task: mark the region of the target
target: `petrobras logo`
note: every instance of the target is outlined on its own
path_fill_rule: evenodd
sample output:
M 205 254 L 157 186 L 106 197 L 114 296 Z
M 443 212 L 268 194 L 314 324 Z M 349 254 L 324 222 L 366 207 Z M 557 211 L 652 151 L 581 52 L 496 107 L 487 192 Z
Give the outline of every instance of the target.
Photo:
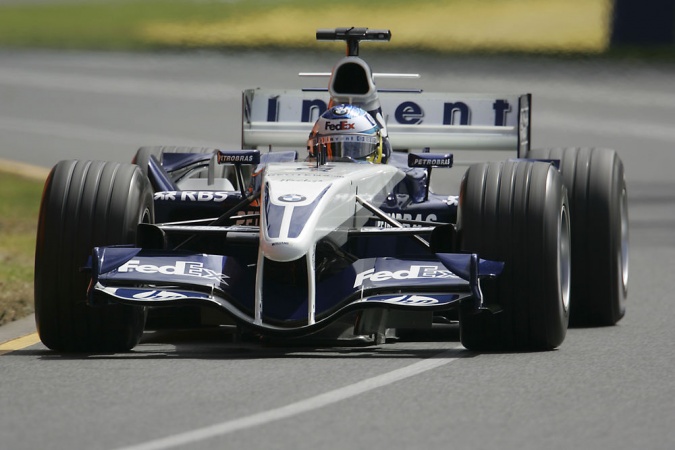
M 434 154 L 430 153 L 424 154 L 420 154 L 410 153 L 408 156 L 408 167 L 453 167 L 453 154 Z
M 351 123 L 345 120 L 342 120 L 336 124 L 332 122 L 328 121 L 325 122 L 325 130 L 336 131 L 341 131 L 354 130 L 355 128 L 355 123 Z
M 260 156 L 254 154 L 240 155 L 218 154 L 218 164 L 232 164 L 241 163 L 255 165 L 260 163 Z
M 210 191 L 161 191 L 154 194 L 154 200 L 167 201 L 199 202 L 215 202 L 217 203 L 225 201 L 228 197 L 228 192 Z
M 370 269 L 356 275 L 355 281 L 353 287 L 356 288 L 360 287 L 368 280 L 373 283 L 395 280 L 426 279 L 444 279 L 457 278 L 459 277 L 447 269 L 434 265 L 411 265 L 409 268 L 396 271 L 383 271 L 375 272 L 375 269 Z
M 234 155 L 220 154 L 218 160 L 219 163 L 225 163 L 246 162 L 253 162 L 254 160 L 253 155 Z
M 412 160 L 411 165 L 413 167 L 418 167 L 441 166 L 447 166 L 452 165 L 452 158 L 428 159 L 420 158 L 416 158 Z
M 229 151 L 221 151 L 219 150 L 217 154 L 218 164 L 250 164 L 254 165 L 260 163 L 260 152 L 257 150 L 241 151 L 243 150 Z
M 177 261 L 172 265 L 167 265 L 159 266 L 151 264 L 141 264 L 141 260 L 133 259 L 120 266 L 117 270 L 120 273 L 162 274 L 163 275 L 183 276 L 198 277 L 204 279 L 216 281 L 227 285 L 226 279 L 229 277 L 215 270 L 204 267 L 204 263 L 192 261 Z

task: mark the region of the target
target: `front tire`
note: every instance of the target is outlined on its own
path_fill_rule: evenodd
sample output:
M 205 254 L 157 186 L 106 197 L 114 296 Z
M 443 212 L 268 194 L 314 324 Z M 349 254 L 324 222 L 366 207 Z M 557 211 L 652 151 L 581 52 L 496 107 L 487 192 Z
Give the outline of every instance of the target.
M 35 313 L 37 330 L 43 343 L 51 349 L 64 352 L 81 351 L 124 351 L 133 348 L 139 341 L 143 331 L 145 318 L 145 308 L 122 305 L 91 307 L 86 304 L 86 293 L 90 277 L 83 269 L 94 247 L 115 244 L 134 244 L 136 235 L 136 228 L 139 222 L 152 222 L 154 218 L 152 192 L 149 181 L 136 165 L 94 161 L 61 161 L 52 170 L 46 181 L 40 211 L 37 235 L 35 266 Z
M 554 149 L 533 149 L 526 155 L 529 159 L 560 159 L 560 170 L 570 199 L 572 235 L 572 275 L 570 324 L 574 326 L 601 326 L 614 325 L 625 315 L 628 277 L 628 210 L 626 185 L 622 161 L 614 150 L 599 148 L 558 148 Z
M 460 307 L 460 340 L 467 349 L 482 351 L 549 350 L 561 345 L 565 337 L 569 318 L 570 244 L 569 208 L 565 190 L 559 172 L 549 164 L 518 161 L 479 164 L 469 167 L 462 181 L 458 217 L 459 248 L 465 252 L 477 253 L 480 257 L 505 262 L 503 273 L 497 279 L 482 283 L 485 304 L 502 310 L 496 313 L 474 310 L 470 304 Z

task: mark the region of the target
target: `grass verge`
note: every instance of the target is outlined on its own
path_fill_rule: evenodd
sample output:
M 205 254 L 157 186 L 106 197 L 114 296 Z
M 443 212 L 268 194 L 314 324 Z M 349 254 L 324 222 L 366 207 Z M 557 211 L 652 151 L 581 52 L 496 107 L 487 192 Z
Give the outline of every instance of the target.
M 0 325 L 28 315 L 34 311 L 33 293 L 34 257 L 37 222 L 43 185 L 41 181 L 0 170 Z
M 65 1 L 61 3 L 9 4 L 0 6 L 0 46 L 132 50 L 200 48 L 252 48 L 267 47 L 306 48 L 310 47 L 327 48 L 325 43 L 317 43 L 313 37 L 316 29 L 350 25 L 392 29 L 393 35 L 389 50 L 418 49 L 446 52 L 493 51 L 561 53 L 601 53 L 607 48 L 609 0 L 421 0 L 414 2 L 399 0 L 344 0 L 338 4 L 305 0 L 232 0 L 227 2 L 212 0 L 110 0 L 103 2 Z

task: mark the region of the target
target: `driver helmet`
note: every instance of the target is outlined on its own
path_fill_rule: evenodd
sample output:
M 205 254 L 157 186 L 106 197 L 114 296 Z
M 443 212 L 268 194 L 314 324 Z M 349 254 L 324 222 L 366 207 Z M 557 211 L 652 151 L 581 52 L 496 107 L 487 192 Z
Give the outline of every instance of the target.
M 319 153 L 325 151 L 326 161 L 350 160 L 377 163 L 383 162 L 382 129 L 368 112 L 356 106 L 348 104 L 341 104 L 331 107 L 322 114 L 315 124 L 309 136 L 308 149 L 310 156 L 318 157 Z

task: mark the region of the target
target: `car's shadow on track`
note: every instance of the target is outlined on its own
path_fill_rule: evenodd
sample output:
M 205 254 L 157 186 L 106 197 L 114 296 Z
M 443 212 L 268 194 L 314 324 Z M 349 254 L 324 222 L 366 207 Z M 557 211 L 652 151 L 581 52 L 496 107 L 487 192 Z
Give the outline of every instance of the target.
M 399 332 L 398 336 L 378 346 L 364 340 L 345 340 L 306 338 L 301 339 L 271 340 L 248 336 L 237 335 L 232 329 L 222 328 L 187 330 L 168 330 L 145 332 L 140 344 L 130 351 L 121 353 L 60 353 L 44 349 L 16 351 L 15 355 L 23 354 L 36 356 L 43 360 L 85 360 L 118 359 L 135 360 L 158 359 L 202 359 L 229 360 L 285 358 L 343 359 L 388 358 L 417 359 L 459 357 L 472 357 L 478 354 L 466 350 L 459 343 L 459 331 L 457 326 L 451 325 L 423 331 Z
M 62 353 L 43 348 L 12 351 L 13 356 L 32 356 L 44 361 L 85 360 L 146 360 L 169 359 L 220 360 L 238 360 L 310 358 L 319 359 L 364 359 L 393 358 L 402 359 L 453 358 L 470 358 L 481 355 L 496 355 L 531 352 L 510 351 L 506 352 L 476 352 L 465 349 L 459 342 L 459 327 L 455 324 L 436 327 L 430 330 L 399 331 L 396 338 L 388 338 L 386 343 L 378 345 L 359 339 L 345 340 L 306 338 L 274 340 L 238 335 L 233 329 L 225 327 L 221 328 L 146 331 L 139 345 L 127 352 L 109 353 L 92 353 L 86 352 Z

